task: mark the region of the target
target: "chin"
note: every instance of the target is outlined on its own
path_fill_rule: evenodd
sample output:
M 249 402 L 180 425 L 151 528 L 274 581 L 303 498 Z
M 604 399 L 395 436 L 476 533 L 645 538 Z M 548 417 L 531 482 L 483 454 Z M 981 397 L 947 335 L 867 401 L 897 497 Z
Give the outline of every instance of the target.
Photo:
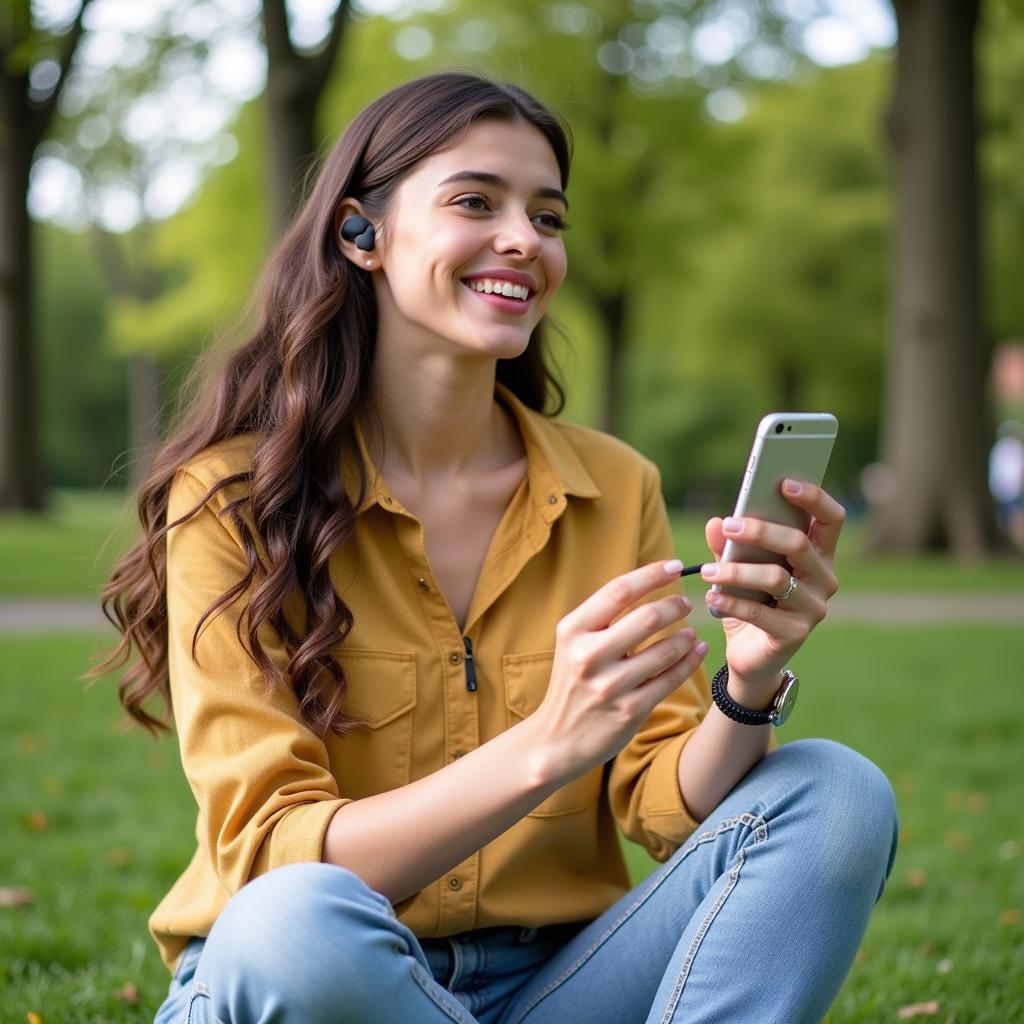
M 531 332 L 525 334 L 518 330 L 513 337 L 511 333 L 483 335 L 467 342 L 466 346 L 489 356 L 500 359 L 513 359 L 521 356 L 528 346 Z

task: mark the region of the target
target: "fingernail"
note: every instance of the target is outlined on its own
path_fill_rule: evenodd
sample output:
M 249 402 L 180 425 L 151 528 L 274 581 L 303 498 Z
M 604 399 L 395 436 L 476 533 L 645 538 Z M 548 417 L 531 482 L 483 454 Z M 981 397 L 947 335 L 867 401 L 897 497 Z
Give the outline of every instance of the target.
M 678 575 L 684 567 L 682 561 L 674 559 L 664 563 L 664 570 L 667 575 Z
M 717 592 L 709 591 L 706 597 L 707 603 L 713 606 L 717 606 L 721 604 L 722 598 L 721 594 Z
M 783 490 L 787 493 L 793 495 L 798 495 L 802 492 L 803 488 L 802 484 L 798 481 L 786 478 L 783 484 Z
M 702 578 L 709 579 L 716 577 L 719 573 L 719 567 L 717 563 L 709 563 L 704 565 L 701 571 Z
M 696 644 L 694 650 L 699 657 L 704 657 L 707 653 L 709 649 L 709 645 L 706 641 L 701 641 Z
M 741 519 L 730 516 L 723 519 L 723 528 L 726 532 L 739 533 L 743 531 L 743 522 Z

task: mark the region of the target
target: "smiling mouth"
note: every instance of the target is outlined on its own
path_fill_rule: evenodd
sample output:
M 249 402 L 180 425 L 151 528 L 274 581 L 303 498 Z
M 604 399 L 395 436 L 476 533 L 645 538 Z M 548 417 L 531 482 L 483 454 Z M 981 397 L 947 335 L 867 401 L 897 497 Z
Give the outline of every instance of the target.
M 528 287 L 503 280 L 480 278 L 469 280 L 464 280 L 464 284 L 472 290 L 478 292 L 517 300 L 525 303 L 535 294 Z

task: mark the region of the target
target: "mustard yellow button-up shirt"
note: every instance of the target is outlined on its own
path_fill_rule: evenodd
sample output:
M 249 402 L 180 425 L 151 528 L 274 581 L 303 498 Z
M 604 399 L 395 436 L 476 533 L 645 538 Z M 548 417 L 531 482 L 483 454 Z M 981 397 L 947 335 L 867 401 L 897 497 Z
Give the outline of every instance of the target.
M 150 918 L 150 930 L 171 969 L 190 936 L 205 936 L 231 895 L 252 878 L 286 863 L 320 860 L 328 821 L 344 803 L 399 787 L 438 770 L 535 711 L 547 690 L 558 620 L 612 578 L 641 565 L 675 555 L 657 467 L 629 446 L 602 432 L 545 417 L 527 407 L 500 383 L 495 394 L 515 415 L 527 453 L 528 471 L 492 537 L 463 632 L 439 589 L 426 556 L 421 523 L 396 500 L 370 462 L 361 433 L 355 434 L 373 479 L 353 535 L 331 559 L 332 581 L 354 614 L 354 627 L 336 652 L 348 678 L 347 709 L 370 726 L 345 738 L 320 738 L 305 725 L 292 691 L 269 694 L 263 677 L 236 640 L 237 602 L 206 623 L 192 661 L 192 632 L 205 609 L 244 574 L 245 558 L 236 527 L 218 513 L 246 487 L 235 484 L 214 496 L 195 517 L 167 533 L 170 686 L 183 767 L 198 806 L 195 855 Z M 614 824 L 662 861 L 697 827 L 681 800 L 677 777 L 679 754 L 711 702 L 706 677 L 700 672 L 659 705 L 616 758 L 563 787 L 483 849 L 396 909 L 417 936 L 442 936 L 501 923 L 531 926 L 595 918 L 630 887 Z M 168 522 L 183 516 L 219 480 L 249 468 L 255 437 L 247 434 L 209 448 L 176 475 L 171 489 Z M 284 669 L 288 659 L 277 632 L 265 626 L 260 637 L 268 654 Z M 654 600 L 682 588 L 676 579 L 643 600 Z M 343 465 L 344 478 L 354 497 L 354 475 Z M 657 634 L 650 643 L 681 628 L 678 623 Z

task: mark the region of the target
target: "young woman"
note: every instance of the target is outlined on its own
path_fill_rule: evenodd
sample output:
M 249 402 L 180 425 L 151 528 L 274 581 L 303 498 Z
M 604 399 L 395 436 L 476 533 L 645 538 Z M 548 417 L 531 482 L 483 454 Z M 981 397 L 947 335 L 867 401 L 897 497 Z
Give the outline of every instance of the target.
M 708 648 L 689 627 L 657 467 L 614 437 L 549 418 L 548 396 L 564 397 L 548 366 L 543 317 L 567 270 L 563 238 L 570 147 L 559 121 L 519 88 L 448 73 L 407 83 L 369 105 L 340 139 L 265 271 L 256 333 L 209 377 L 208 390 L 160 453 L 139 497 L 144 538 L 117 568 L 104 598 L 125 636 L 115 654 L 142 653 L 120 687 L 125 708 L 144 725 L 162 727 L 142 703 L 156 693 L 172 706 L 184 769 L 198 804 L 195 857 L 149 921 L 173 980 L 157 1022 L 338 1022 L 365 1024 L 820 1021 L 843 981 L 889 870 L 897 831 L 891 787 L 863 757 L 831 741 L 799 741 L 774 750 L 767 711 L 788 683 L 787 663 L 825 613 L 843 510 L 824 490 L 796 484 L 786 495 L 814 516 L 810 535 L 755 520 L 710 520 L 706 538 L 716 556 L 731 535 L 785 554 L 793 569 L 733 564 L 714 577 L 778 594 L 773 608 L 723 597 L 729 676 L 714 703 L 701 664 Z M 664 864 L 631 891 L 615 825 Z

